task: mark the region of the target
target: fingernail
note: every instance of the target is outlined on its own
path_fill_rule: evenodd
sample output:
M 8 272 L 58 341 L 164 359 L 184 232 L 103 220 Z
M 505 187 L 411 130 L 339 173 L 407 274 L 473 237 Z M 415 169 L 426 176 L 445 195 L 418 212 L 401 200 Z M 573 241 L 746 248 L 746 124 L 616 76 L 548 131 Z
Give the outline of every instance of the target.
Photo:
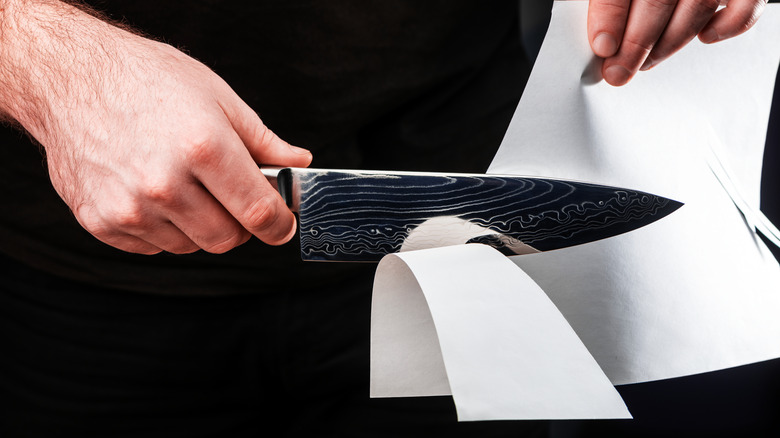
M 656 65 L 656 63 L 652 58 L 648 57 L 640 68 L 640 71 L 646 71 L 650 69 L 654 66 Z
M 628 82 L 630 77 L 630 73 L 627 69 L 622 66 L 618 65 L 614 65 L 607 68 L 604 73 L 604 79 L 609 83 L 616 86 L 623 85 Z
M 614 37 L 607 33 L 600 33 L 594 38 L 593 43 L 593 49 L 596 55 L 604 58 L 609 57 L 613 55 L 617 52 L 618 47 L 617 42 Z
M 711 28 L 707 29 L 700 33 L 699 38 L 703 43 L 707 44 L 712 43 L 719 39 L 718 33 L 715 29 L 711 27 Z

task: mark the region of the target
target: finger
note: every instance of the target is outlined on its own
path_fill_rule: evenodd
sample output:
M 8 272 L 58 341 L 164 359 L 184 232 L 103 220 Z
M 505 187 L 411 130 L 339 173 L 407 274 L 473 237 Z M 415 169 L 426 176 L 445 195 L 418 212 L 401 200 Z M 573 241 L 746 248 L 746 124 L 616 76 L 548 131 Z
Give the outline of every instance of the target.
M 190 238 L 168 220 L 164 210 L 173 206 L 172 197 L 167 193 L 176 193 L 176 190 L 164 190 L 162 185 L 152 183 L 149 188 L 140 190 L 140 196 L 129 197 L 115 196 L 112 203 L 102 203 L 100 208 L 84 205 L 78 208 L 76 215 L 82 226 L 99 239 L 126 251 L 126 245 L 135 245 L 132 239 L 126 239 L 129 236 L 150 244 L 155 249 L 139 246 L 145 253 L 162 250 L 178 254 L 191 253 L 201 249 Z
M 720 0 L 682 0 L 678 4 L 662 35 L 639 70 L 647 70 L 666 59 L 686 45 L 700 32 L 713 16 L 719 7 Z
M 169 222 L 162 220 L 153 227 L 146 228 L 146 227 L 136 230 L 130 231 L 129 234 L 154 246 L 162 250 L 175 254 L 186 254 L 198 251 L 200 247 L 178 228 Z
M 93 224 L 89 229 L 103 241 L 130 241 L 125 237 L 132 237 L 147 243 L 157 249 L 173 253 L 180 254 L 195 252 L 200 248 L 175 226 L 164 218 L 157 215 L 152 209 L 136 207 L 136 203 L 117 203 L 116 205 L 98 212 L 92 212 L 98 217 L 92 220 Z
M 725 40 L 741 34 L 751 28 L 762 14 L 767 2 L 766 0 L 730 0 L 726 7 L 715 13 L 712 19 L 699 34 L 699 39 L 705 43 L 713 43 Z
M 605 58 L 611 57 L 617 52 L 625 30 L 629 12 L 630 0 L 591 0 L 589 4 L 587 23 L 589 41 L 594 54 L 600 57 Z
M 618 86 L 626 84 L 634 75 L 644 62 L 665 29 L 674 11 L 677 0 L 636 0 L 632 2 L 626 27 L 618 52 L 612 57 L 606 59 L 602 68 L 602 73 L 606 81 L 612 85 Z
M 200 248 L 212 253 L 223 253 L 246 242 L 251 235 L 218 201 L 199 184 L 194 184 L 176 192 L 177 199 L 164 207 L 169 220 Z
M 141 239 L 134 236 L 117 234 L 107 237 L 102 237 L 94 236 L 99 240 L 111 246 L 126 252 L 147 255 L 154 255 L 162 252 L 163 250 Z
M 223 110 L 237 133 L 256 163 L 266 165 L 296 167 L 306 167 L 311 163 L 312 157 L 311 152 L 305 149 L 293 146 L 280 138 L 263 124 L 259 116 L 244 102 L 237 98 L 233 101 L 222 105 Z
M 206 143 L 200 144 L 190 152 L 190 163 L 192 174 L 241 225 L 241 226 L 264 242 L 273 245 L 280 245 L 290 240 L 295 232 L 296 224 L 295 218 L 278 193 L 263 176 L 252 157 L 236 133 L 231 130 L 219 136 L 219 143 Z
M 82 227 L 100 241 L 108 245 L 127 252 L 149 255 L 160 253 L 163 250 L 137 237 L 121 231 L 111 222 L 104 219 L 103 215 L 98 212 L 94 206 L 84 203 L 73 209 L 74 216 Z

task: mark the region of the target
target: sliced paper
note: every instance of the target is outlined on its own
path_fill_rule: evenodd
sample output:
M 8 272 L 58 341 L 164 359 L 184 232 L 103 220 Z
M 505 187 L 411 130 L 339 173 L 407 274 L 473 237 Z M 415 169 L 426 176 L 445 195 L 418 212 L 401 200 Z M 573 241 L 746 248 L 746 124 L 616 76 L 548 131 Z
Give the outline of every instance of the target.
M 371 336 L 371 397 L 396 397 L 452 394 L 460 421 L 511 419 L 611 418 L 631 418 L 617 392 L 564 318 L 539 287 L 513 263 L 499 252 L 487 246 L 470 244 L 387 255 L 379 264 L 374 287 Z
M 751 204 L 735 183 L 737 179 L 735 175 L 721 159 L 719 155 L 715 149 L 710 149 L 707 157 L 709 166 L 715 176 L 741 213 L 747 224 L 765 237 L 775 246 L 780 247 L 780 232 L 772 222 L 759 210 L 757 205 Z
M 594 243 L 548 253 L 520 256 L 513 259 L 540 285 L 565 316 L 614 384 L 662 379 L 720 369 L 780 357 L 780 267 L 735 204 L 711 169 L 713 149 L 721 165 L 730 170 L 727 182 L 735 187 L 743 204 L 758 207 L 761 163 L 775 75 L 780 57 L 780 5 L 769 5 L 755 27 L 743 36 L 710 46 L 695 41 L 653 70 L 639 73 L 627 86 L 615 88 L 600 80 L 600 62 L 593 56 L 586 38 L 587 2 L 556 2 L 550 27 L 525 92 L 489 172 L 567 178 L 643 190 L 686 203 L 671 216 L 633 232 Z

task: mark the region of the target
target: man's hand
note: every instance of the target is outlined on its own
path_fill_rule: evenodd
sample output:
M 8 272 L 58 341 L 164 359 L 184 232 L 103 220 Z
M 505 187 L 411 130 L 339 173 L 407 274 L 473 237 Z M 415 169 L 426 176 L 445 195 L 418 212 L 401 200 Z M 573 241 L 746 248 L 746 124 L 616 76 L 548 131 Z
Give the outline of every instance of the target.
M 51 182 L 84 228 L 101 241 L 125 251 L 148 254 L 160 252 L 187 253 L 201 249 L 219 254 L 245 242 L 253 235 L 274 246 L 288 241 L 296 231 L 295 217 L 258 169 L 258 164 L 305 167 L 312 161 L 310 152 L 290 146 L 265 127 L 258 116 L 218 76 L 202 64 L 169 46 L 126 32 L 60 2 L 4 1 L 0 44 L 0 110 L 18 121 L 45 147 Z
M 768 0 L 590 0 L 588 16 L 588 35 L 591 46 L 596 55 L 605 59 L 602 72 L 606 81 L 614 86 L 624 85 L 640 70 L 648 70 L 673 54 L 697 36 L 703 43 L 713 43 L 739 35 L 753 26 L 765 7 Z M 718 11 L 720 4 L 727 6 Z

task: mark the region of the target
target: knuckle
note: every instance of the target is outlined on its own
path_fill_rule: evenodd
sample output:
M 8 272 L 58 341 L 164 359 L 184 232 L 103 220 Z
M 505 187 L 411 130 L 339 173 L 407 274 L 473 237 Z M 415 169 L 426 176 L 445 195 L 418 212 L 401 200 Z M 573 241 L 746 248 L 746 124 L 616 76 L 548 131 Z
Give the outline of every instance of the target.
M 720 4 L 720 0 L 696 0 L 691 5 L 695 11 L 701 13 L 711 13 L 715 11 L 719 8 Z
M 255 138 L 259 139 L 259 144 L 265 146 L 269 145 L 275 140 L 276 134 L 270 129 L 266 127 L 263 123 L 258 121 L 258 123 L 254 125 L 255 134 Z
M 178 191 L 176 185 L 165 178 L 164 180 L 152 181 L 147 182 L 141 190 L 141 195 L 143 199 L 147 199 L 158 204 L 167 205 L 175 204 L 179 201 Z
M 739 20 L 737 27 L 737 35 L 745 32 L 752 28 L 761 16 L 765 6 L 767 2 L 756 2 L 751 9 L 748 10 L 742 20 Z
M 121 206 L 115 207 L 107 213 L 108 221 L 114 224 L 121 230 L 130 230 L 141 229 L 149 224 L 148 216 L 138 204 L 133 202 L 129 202 Z
M 645 4 L 650 8 L 656 11 L 667 11 L 672 8 L 676 6 L 679 0 L 644 0 Z
M 125 242 L 114 245 L 117 248 L 127 252 L 145 255 L 153 255 L 162 252 L 162 250 L 150 244 L 144 242 L 132 241 L 130 242 Z
M 82 204 L 73 209 L 74 216 L 84 229 L 97 238 L 102 240 L 109 236 L 111 232 L 109 225 L 103 219 L 92 207 L 86 204 Z
M 254 233 L 262 232 L 273 226 L 278 216 L 278 211 L 276 203 L 268 196 L 264 196 L 259 198 L 250 205 L 239 220 L 248 230 Z
M 161 252 L 162 250 L 144 241 L 124 234 L 118 230 L 116 226 L 107 221 L 93 208 L 87 205 L 82 205 L 74 210 L 74 214 L 82 227 L 99 240 L 118 249 L 126 252 L 147 255 L 153 255 Z
M 628 11 L 630 3 L 623 0 L 601 0 L 594 2 L 592 2 L 598 13 L 609 14 L 609 15 L 616 14 L 624 14 Z
M 247 120 L 245 116 L 244 125 L 246 130 L 250 138 L 258 142 L 266 141 L 267 129 L 264 124 L 260 121 L 259 117 L 248 119 Z
M 193 253 L 199 250 L 200 248 L 192 242 L 182 239 L 182 241 L 178 242 L 171 243 L 166 249 L 166 251 L 175 254 L 186 254 Z
M 743 21 L 738 25 L 736 30 L 737 34 L 741 34 L 750 30 L 755 23 L 756 19 L 751 18 L 747 20 Z
M 246 242 L 249 236 L 247 232 L 241 232 L 237 230 L 236 231 L 221 239 L 215 240 L 215 242 L 204 245 L 203 249 L 209 253 L 220 254 L 224 253 Z
M 221 152 L 215 139 L 210 134 L 203 134 L 194 136 L 193 140 L 186 142 L 184 147 L 185 149 L 184 153 L 187 161 L 194 166 L 198 167 L 211 166 L 220 159 Z
M 650 53 L 654 47 L 656 41 L 652 41 L 628 35 L 626 35 L 623 40 L 621 47 L 621 51 L 634 54 L 639 53 L 643 57 Z
M 590 32 L 597 33 L 603 31 L 609 31 L 616 32 L 624 26 L 629 12 L 629 2 L 622 0 L 602 0 L 591 2 L 588 15 L 588 27 Z

